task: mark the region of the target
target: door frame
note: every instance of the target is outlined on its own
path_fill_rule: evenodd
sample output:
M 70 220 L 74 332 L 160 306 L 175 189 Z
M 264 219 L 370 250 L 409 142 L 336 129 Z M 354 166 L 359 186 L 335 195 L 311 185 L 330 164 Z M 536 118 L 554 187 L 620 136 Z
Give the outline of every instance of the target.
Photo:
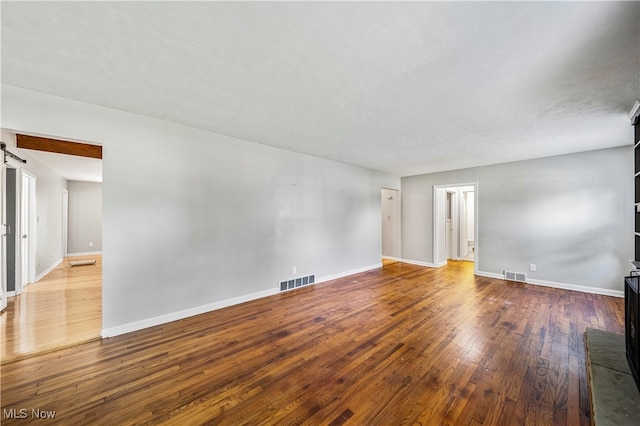
M 478 274 L 478 267 L 480 256 L 480 249 L 478 220 L 479 216 L 479 187 L 478 182 L 466 182 L 462 183 L 455 183 L 449 184 L 433 185 L 433 236 L 432 240 L 433 244 L 433 263 L 434 267 L 440 267 L 447 264 L 446 251 L 442 244 L 445 240 L 446 236 L 446 218 L 444 212 L 446 200 L 446 192 L 447 188 L 452 188 L 468 186 L 472 186 L 474 194 L 474 243 L 475 247 L 474 264 L 474 274 Z M 452 220 L 455 215 L 452 211 Z M 444 259 L 441 258 L 444 254 Z
M 7 156 L 6 161 L 2 165 L 1 190 L 2 192 L 1 197 L 0 221 L 2 225 L 2 247 L 0 250 L 0 274 L 2 283 L 2 291 L 5 298 L 15 296 L 21 293 L 22 287 L 22 242 L 18 231 L 21 232 L 22 196 L 22 174 L 24 170 L 23 165 L 11 157 Z M 7 261 L 7 240 L 6 235 L 7 231 L 6 226 L 7 217 L 6 186 L 6 172 L 9 167 L 15 170 L 16 175 L 15 184 L 16 185 L 15 192 L 16 196 L 15 207 L 15 221 L 14 228 L 9 231 L 16 233 L 15 246 L 15 275 L 14 290 L 10 292 L 7 289 L 7 272 L 8 268 Z
M 62 258 L 64 259 L 68 254 L 68 212 L 69 202 L 68 204 L 69 196 L 69 192 L 66 188 L 62 190 L 62 243 Z
M 4 187 L 6 178 L 5 174 L 6 170 L 6 164 L 0 158 L 0 311 L 6 310 L 7 305 L 8 293 L 7 289 L 6 266 L 6 232 L 4 224 L 5 216 L 5 200 L 6 192 Z
M 474 198 L 473 205 L 473 210 L 475 214 L 475 193 L 472 189 L 471 191 L 461 191 L 460 194 L 462 206 L 460 210 L 460 240 L 459 238 L 460 256 L 461 260 L 468 260 L 469 255 L 468 248 L 468 231 L 467 226 L 468 220 L 468 216 L 470 209 L 468 209 L 468 193 L 472 193 Z M 475 255 L 475 229 L 474 227 L 474 249 L 473 251 Z M 466 252 L 466 257 L 461 255 Z M 474 255 L 474 261 L 476 260 Z M 474 224 L 475 226 L 475 219 Z
M 387 195 L 394 198 L 385 200 L 388 201 L 393 201 L 393 219 L 391 231 L 391 236 L 392 241 L 390 242 L 393 248 L 393 256 L 382 254 L 382 259 L 387 259 L 400 261 L 402 257 L 401 253 L 402 249 L 401 238 L 401 194 L 400 190 L 391 188 L 381 187 L 381 213 L 384 213 L 385 191 L 393 191 L 392 195 Z M 381 214 L 381 253 L 384 246 L 385 236 L 385 232 L 384 232 L 386 220 L 383 214 Z
M 35 175 L 22 168 L 21 179 L 21 195 L 20 206 L 21 210 L 20 239 L 20 254 L 21 258 L 20 263 L 21 279 L 16 284 L 16 294 L 20 294 L 25 287 L 35 281 L 36 259 L 37 223 L 36 194 L 36 185 L 37 179 Z M 25 188 L 25 178 L 28 179 L 29 188 Z M 28 236 L 25 243 L 24 235 Z M 25 195 L 25 189 L 28 191 Z

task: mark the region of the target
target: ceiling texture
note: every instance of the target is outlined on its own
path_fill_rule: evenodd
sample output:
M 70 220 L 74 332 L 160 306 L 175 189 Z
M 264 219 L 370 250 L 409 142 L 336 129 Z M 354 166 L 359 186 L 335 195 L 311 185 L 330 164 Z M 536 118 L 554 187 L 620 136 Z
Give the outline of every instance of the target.
M 268 145 L 403 176 L 528 159 L 631 144 L 632 134 L 628 113 L 640 94 L 640 2 L 113 2 L 1 2 L 1 83 L 121 110 Z

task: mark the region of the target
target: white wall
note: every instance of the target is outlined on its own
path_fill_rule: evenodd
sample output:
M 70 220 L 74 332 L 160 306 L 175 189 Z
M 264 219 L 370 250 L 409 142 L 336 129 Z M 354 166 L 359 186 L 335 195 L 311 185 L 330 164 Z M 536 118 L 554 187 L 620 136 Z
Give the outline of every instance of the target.
M 433 264 L 433 186 L 472 182 L 479 182 L 475 200 L 478 205 L 478 240 L 476 246 L 479 273 L 494 276 L 501 275 L 503 270 L 526 272 L 531 282 L 602 293 L 620 295 L 623 288 L 623 278 L 629 269 L 628 260 L 633 258 L 633 152 L 631 146 L 490 166 L 402 178 L 402 251 L 404 259 Z M 529 272 L 529 263 L 537 264 L 537 272 Z
M 276 292 L 278 281 L 292 276 L 292 268 L 297 267 L 297 276 L 315 273 L 317 277 L 330 277 L 378 266 L 381 258 L 380 187 L 400 188 L 400 178 L 368 170 L 143 117 L 2 85 L 2 126 L 16 130 L 103 144 L 103 335 L 112 335 Z
M 21 168 L 36 176 L 36 212 L 37 216 L 36 235 L 36 278 L 40 278 L 53 267 L 62 260 L 62 190 L 67 188 L 68 181 L 28 154 L 28 150 L 17 149 L 15 133 L 2 129 L 2 141 L 7 143 L 10 150 L 28 162 Z M 3 103 L 3 120 L 5 107 Z M 17 178 L 22 179 L 21 175 Z
M 92 182 L 68 181 L 69 200 L 68 205 L 68 254 L 79 254 L 102 251 L 102 183 Z

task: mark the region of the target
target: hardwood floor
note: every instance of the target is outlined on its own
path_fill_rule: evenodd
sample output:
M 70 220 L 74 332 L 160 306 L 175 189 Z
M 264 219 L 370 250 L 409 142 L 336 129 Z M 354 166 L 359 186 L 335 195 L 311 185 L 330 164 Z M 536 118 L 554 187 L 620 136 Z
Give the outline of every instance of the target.
M 55 411 L 55 421 L 66 424 L 252 424 L 455 425 L 590 424 L 590 412 L 586 378 L 584 339 L 585 326 L 623 333 L 623 299 L 547 288 L 473 276 L 473 263 L 453 262 L 439 270 L 395 262 L 377 270 L 287 292 L 172 323 L 100 341 L 91 342 L 1 366 L 3 421 L 9 424 L 20 421 L 6 418 L 5 410 L 18 409 Z
M 389 266 L 395 263 L 397 263 L 400 261 L 393 259 L 383 258 L 382 261 L 382 265 L 385 266 Z
M 101 301 L 102 260 L 101 255 L 66 257 L 63 262 L 38 282 L 28 285 L 20 295 L 9 299 L 7 309 L 0 317 L 0 328 L 2 335 L 0 346 L 0 359 L 2 364 L 84 342 L 99 339 L 102 319 Z M 69 261 L 95 259 L 96 265 L 71 267 Z

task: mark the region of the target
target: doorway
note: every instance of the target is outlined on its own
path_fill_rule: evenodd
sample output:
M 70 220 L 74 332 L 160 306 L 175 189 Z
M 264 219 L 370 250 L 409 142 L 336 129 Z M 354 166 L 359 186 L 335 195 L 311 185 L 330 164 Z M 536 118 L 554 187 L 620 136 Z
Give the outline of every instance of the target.
M 21 264 L 20 265 L 22 254 L 21 241 L 19 237 L 20 232 L 21 194 L 20 167 L 11 160 L 3 165 L 2 180 L 2 210 L 1 214 L 2 226 L 2 283 L 4 300 L 3 305 L 8 298 L 20 293 L 22 285 Z
M 15 167 L 15 190 L 17 223 L 10 229 L 16 238 L 15 291 L 3 297 L 2 303 L 7 303 L 7 308 L 0 318 L 0 331 L 3 335 L 0 351 L 0 364 L 43 352 L 99 338 L 102 324 L 102 264 L 101 241 L 88 236 L 84 237 L 84 213 L 91 207 L 101 206 L 101 202 L 92 200 L 88 203 L 76 205 L 76 227 L 71 219 L 73 193 L 69 187 L 71 181 L 81 181 L 84 176 L 97 176 L 97 181 L 101 182 L 102 162 L 100 158 L 90 158 L 19 147 L 18 135 L 3 130 L 2 135 L 16 149 L 24 149 L 29 162 L 27 166 L 19 165 Z M 98 240 L 95 256 L 82 256 L 78 253 L 72 258 L 67 258 L 71 249 L 70 229 L 85 239 L 84 247 Z M 1 180 L 4 211 L 6 207 L 6 180 L 4 175 Z M 3 246 L 1 258 L 6 259 L 7 251 Z M 2 227 L 2 235 L 6 234 L 9 227 Z M 80 262 L 81 266 L 72 268 L 72 263 Z M 36 182 L 41 186 L 36 194 Z M 5 167 L 13 167 L 11 160 Z M 83 194 L 76 192 L 76 199 Z M 99 231 L 101 236 L 101 213 Z M 6 264 L 2 274 L 7 272 Z M 6 237 L 1 240 L 6 245 Z M 101 195 L 96 198 L 101 201 Z
M 400 191 L 392 189 L 382 188 L 381 190 L 382 232 L 382 258 L 387 260 L 400 261 L 401 257 L 401 214 Z
M 13 157 L 3 152 L 2 167 L 0 171 L 0 221 L 2 225 L 0 249 L 0 278 L 1 290 L 0 310 L 7 308 L 9 298 L 19 292 L 22 278 L 21 271 L 20 239 L 18 237 L 20 221 L 20 204 L 21 166 Z
M 35 280 L 35 247 L 36 207 L 35 198 L 36 178 L 12 159 L 8 158 L 2 169 L 2 209 L 1 213 L 2 227 L 2 280 L 4 297 L 3 306 L 8 297 L 20 295 L 25 286 Z
M 461 260 L 475 262 L 474 268 L 477 272 L 478 247 L 477 219 L 478 215 L 477 208 L 477 183 L 459 183 L 461 184 L 434 185 L 433 202 L 434 209 L 433 214 L 434 221 L 433 239 L 434 267 L 446 266 L 448 260 Z

